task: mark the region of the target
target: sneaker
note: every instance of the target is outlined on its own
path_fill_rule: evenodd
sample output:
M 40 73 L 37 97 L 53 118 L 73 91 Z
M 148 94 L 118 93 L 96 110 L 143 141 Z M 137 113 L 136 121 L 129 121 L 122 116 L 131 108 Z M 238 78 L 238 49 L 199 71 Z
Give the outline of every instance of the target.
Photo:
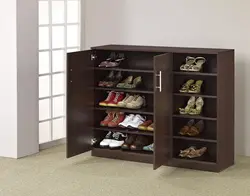
M 104 119 L 104 120 L 100 122 L 100 125 L 103 126 L 108 126 L 108 125 L 115 117 L 115 113 L 114 112 L 110 112 L 106 111 L 107 115 Z
M 134 114 L 128 114 L 130 115 L 126 115 L 126 117 L 124 121 L 120 123 L 119 124 L 120 127 L 128 127 L 129 123 L 132 121 L 135 116 Z
M 117 106 L 120 107 L 124 107 L 125 108 L 129 102 L 130 103 L 134 98 L 134 96 L 127 94 L 126 96 L 122 101 L 118 102 Z
M 136 115 L 135 115 L 133 119 L 132 118 L 132 122 L 131 120 L 127 125 L 127 127 L 132 128 L 138 128 L 139 126 L 140 125 L 145 122 L 146 119 L 140 115 L 138 114 Z
M 145 98 L 141 96 L 137 95 L 135 96 L 134 97 L 134 98 L 131 102 L 127 103 L 126 107 L 132 109 L 139 109 L 143 106 L 145 106 L 146 102 L 145 103 Z
M 107 135 L 105 137 L 100 143 L 100 147 L 105 148 L 109 147 L 110 142 L 111 144 L 113 132 L 109 131 Z
M 154 143 L 151 144 L 143 147 L 144 152 L 145 151 L 152 151 L 153 153 L 154 149 Z
M 117 132 L 113 134 L 113 136 L 112 140 L 109 144 L 109 146 L 111 149 L 115 149 L 120 148 L 123 144 L 127 136 L 119 132 Z
M 108 97 L 103 101 L 99 102 L 99 105 L 102 106 L 107 106 L 107 104 L 113 100 L 115 98 L 116 94 L 114 91 L 110 91 L 112 92 L 109 92 Z
M 124 93 L 120 92 L 117 92 L 115 95 L 115 97 L 107 103 L 107 106 L 113 107 L 117 107 L 118 106 L 118 102 L 122 101 L 124 98 Z
M 120 123 L 124 120 L 125 116 L 123 112 L 119 112 L 115 114 L 115 118 L 113 118 L 113 120 L 108 123 L 108 127 L 117 127 L 119 124 Z
M 129 150 L 131 145 L 135 142 L 137 136 L 135 135 L 129 135 L 126 139 L 122 146 L 121 145 L 122 150 Z

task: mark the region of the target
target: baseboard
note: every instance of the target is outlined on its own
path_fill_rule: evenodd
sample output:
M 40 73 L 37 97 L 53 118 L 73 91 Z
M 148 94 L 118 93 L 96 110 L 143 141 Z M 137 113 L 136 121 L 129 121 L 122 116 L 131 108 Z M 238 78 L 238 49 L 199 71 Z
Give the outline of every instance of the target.
M 60 145 L 67 143 L 66 142 L 66 138 L 61 139 L 57 140 L 42 144 L 39 145 L 39 150 L 42 150 L 54 147 Z

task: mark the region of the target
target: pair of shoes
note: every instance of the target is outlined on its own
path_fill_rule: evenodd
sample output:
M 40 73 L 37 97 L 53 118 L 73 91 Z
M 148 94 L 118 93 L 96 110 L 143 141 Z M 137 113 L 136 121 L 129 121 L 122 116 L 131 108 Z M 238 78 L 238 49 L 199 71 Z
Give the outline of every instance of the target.
M 125 59 L 125 57 L 123 53 L 115 54 L 117 53 L 112 52 L 108 58 L 104 61 L 99 64 L 99 67 L 116 67 L 120 65 L 122 61 L 126 60 Z
M 149 142 L 152 142 L 150 138 L 146 136 L 139 136 L 133 135 L 129 135 L 126 139 L 124 143 L 121 148 L 124 150 L 137 150 L 135 151 L 143 150 L 143 147 L 149 144 L 151 143 Z
M 116 127 L 124 120 L 125 116 L 123 112 L 112 112 L 106 111 L 107 115 L 104 119 L 104 120 L 100 122 L 100 124 L 101 126 Z
M 189 100 L 186 107 L 184 108 L 179 108 L 180 115 L 181 114 L 198 115 L 200 115 L 201 114 L 204 103 L 203 99 L 202 97 L 198 97 L 197 100 L 193 95 Z
M 197 58 L 188 56 L 186 58 L 186 63 L 182 65 L 181 65 L 180 69 L 181 71 L 185 71 L 198 72 L 202 70 L 203 65 L 206 61 L 207 60 L 203 57 L 195 57 Z
M 146 105 L 145 97 L 144 97 L 137 95 L 131 95 L 127 94 L 125 98 L 122 101 L 118 102 L 117 106 L 119 107 L 133 109 L 140 109 L 141 107 Z
M 197 80 L 195 83 L 194 80 L 190 79 L 192 80 L 188 80 L 185 84 L 184 83 L 179 91 L 182 93 L 200 93 L 201 91 L 201 87 L 203 83 L 203 81 L 201 80 Z
M 117 84 L 117 88 L 121 88 L 134 89 L 138 87 L 142 84 L 142 78 L 143 77 L 139 76 L 135 78 L 132 76 L 128 76 L 126 79 L 121 82 Z
M 140 125 L 139 125 L 138 129 L 140 130 L 147 131 L 154 131 L 154 125 L 152 121 L 153 120 L 148 120 L 146 121 Z
M 120 71 L 115 74 L 114 70 L 113 72 L 112 70 L 107 77 L 101 81 L 99 81 L 98 86 L 101 87 L 113 87 L 117 85 L 122 79 L 121 71 Z
M 112 133 L 114 132 L 109 131 L 107 135 L 105 137 L 100 143 L 100 147 L 105 148 L 115 149 L 119 148 L 123 145 L 124 141 L 125 140 L 127 136 L 119 132 Z
M 109 93 L 107 97 L 104 101 L 99 102 L 99 105 L 102 106 L 116 107 L 118 106 L 118 102 L 122 101 L 124 98 L 124 93 L 122 92 L 116 92 L 113 91 L 109 92 Z
M 183 127 L 181 129 L 179 133 L 181 135 L 187 135 L 192 137 L 195 136 L 199 135 L 203 130 L 204 128 L 204 121 L 202 120 L 198 121 L 195 125 L 195 121 L 193 119 L 191 120 Z
M 145 151 L 149 151 L 153 152 L 154 150 L 154 143 L 151 144 L 143 147 L 144 152 Z
M 184 150 L 180 150 L 179 156 L 181 157 L 194 158 L 200 157 L 207 151 L 207 147 L 203 147 L 199 149 L 196 149 L 196 147 L 192 146 Z
M 119 126 L 125 128 L 137 129 L 139 126 L 140 125 L 144 122 L 145 122 L 146 118 L 141 116 L 142 115 L 136 114 L 137 115 L 131 114 L 128 115 L 127 114 L 123 122 L 119 123 Z

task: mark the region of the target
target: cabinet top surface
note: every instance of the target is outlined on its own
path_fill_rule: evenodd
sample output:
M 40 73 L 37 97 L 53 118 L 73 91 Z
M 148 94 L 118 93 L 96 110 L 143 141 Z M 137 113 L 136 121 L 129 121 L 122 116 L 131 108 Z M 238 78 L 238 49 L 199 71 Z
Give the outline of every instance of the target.
M 209 48 L 196 48 L 178 47 L 171 47 L 153 46 L 146 46 L 128 45 L 105 45 L 103 46 L 99 46 L 93 47 L 90 49 L 97 50 L 114 50 L 123 51 L 132 51 L 151 52 L 156 52 L 183 53 L 189 53 L 208 54 L 218 54 L 218 53 L 232 50 L 234 49 L 227 49 Z

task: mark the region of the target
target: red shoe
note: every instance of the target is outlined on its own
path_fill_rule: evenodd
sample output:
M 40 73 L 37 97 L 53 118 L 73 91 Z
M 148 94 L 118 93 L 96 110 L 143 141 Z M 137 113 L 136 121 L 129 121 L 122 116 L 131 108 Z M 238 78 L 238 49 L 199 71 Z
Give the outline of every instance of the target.
M 104 101 L 99 102 L 99 105 L 102 106 L 107 106 L 108 102 L 109 103 L 115 98 L 116 94 L 114 91 L 113 91 L 109 92 L 109 93 L 107 97 Z
M 124 93 L 122 92 L 117 92 L 115 96 L 111 101 L 107 103 L 107 106 L 113 107 L 117 107 L 118 106 L 118 102 L 122 101 L 124 98 Z
M 108 125 L 115 117 L 115 112 L 108 112 L 107 110 L 106 114 L 107 112 L 107 115 L 104 119 L 104 120 L 100 122 L 100 125 L 103 126 L 108 126 Z
M 117 127 L 119 123 L 120 123 L 124 120 L 125 116 L 124 113 L 120 112 L 118 113 L 116 113 L 115 117 L 112 121 L 108 123 L 108 127 Z

